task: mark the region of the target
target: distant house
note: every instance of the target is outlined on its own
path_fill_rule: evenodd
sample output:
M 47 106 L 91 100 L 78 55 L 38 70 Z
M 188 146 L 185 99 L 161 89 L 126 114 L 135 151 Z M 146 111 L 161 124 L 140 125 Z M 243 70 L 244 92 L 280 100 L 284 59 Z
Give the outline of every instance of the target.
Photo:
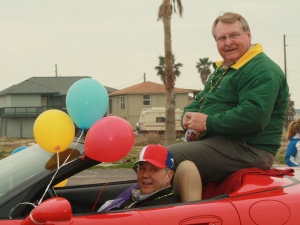
M 0 135 L 6 137 L 29 138 L 33 138 L 33 125 L 38 115 L 44 111 L 50 109 L 58 109 L 66 111 L 66 95 L 71 85 L 77 81 L 84 78 L 91 78 L 86 76 L 75 76 L 73 77 L 32 77 L 18 84 L 12 86 L 0 92 Z M 108 93 L 116 91 L 116 89 L 105 87 Z
M 114 115 L 119 116 L 123 118 L 129 122 L 134 129 L 136 128 L 136 124 L 138 121 L 142 110 L 147 109 L 154 107 L 166 107 L 166 95 L 165 97 L 166 90 L 164 85 L 152 82 L 146 81 L 141 83 L 113 92 L 109 94 L 109 104 L 108 115 Z M 174 88 L 175 106 L 179 109 L 183 109 L 191 100 L 189 94 L 193 94 L 193 90 L 177 88 Z

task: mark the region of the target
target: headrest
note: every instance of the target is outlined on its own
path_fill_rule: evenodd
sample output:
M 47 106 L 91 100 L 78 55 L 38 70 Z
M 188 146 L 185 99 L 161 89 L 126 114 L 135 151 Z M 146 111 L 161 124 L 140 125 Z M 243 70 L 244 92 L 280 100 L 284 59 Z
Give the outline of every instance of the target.
M 175 172 L 173 183 L 173 188 L 175 195 L 176 196 L 181 199 L 181 202 L 195 201 L 203 199 L 202 198 L 202 183 L 200 174 L 196 166 L 193 162 L 187 160 L 182 162 L 178 165 L 178 166 Z

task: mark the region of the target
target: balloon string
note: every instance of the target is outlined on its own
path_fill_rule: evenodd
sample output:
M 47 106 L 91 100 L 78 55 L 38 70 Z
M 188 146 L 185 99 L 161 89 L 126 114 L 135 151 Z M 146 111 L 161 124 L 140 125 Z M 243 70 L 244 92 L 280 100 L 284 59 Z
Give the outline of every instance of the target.
M 75 141 L 75 146 L 73 147 L 76 147 L 79 142 L 79 141 L 82 137 L 84 133 L 84 130 L 82 130 L 80 135 L 76 142 Z M 62 165 L 63 166 L 68 160 L 71 155 L 72 151 L 73 153 L 74 148 L 73 148 L 68 156 Z
M 41 198 L 38 202 L 38 205 L 41 203 L 48 190 L 50 187 L 50 186 L 52 183 L 55 177 L 58 172 L 60 167 L 58 167 L 58 168 L 52 177 L 52 178 L 47 187 L 45 190 L 45 191 Z
M 59 154 L 57 150 L 57 162 L 58 166 L 57 169 L 47 187 L 48 188 L 46 188 L 44 193 L 40 200 L 39 199 L 38 206 L 41 203 L 48 190 L 60 168 L 65 164 L 66 164 L 66 163 L 70 157 L 74 149 L 75 148 L 73 148 L 68 156 L 64 162 L 60 167 L 59 164 Z M 80 135 L 76 142 L 75 141 L 75 146 L 73 147 L 76 147 L 84 132 L 84 130 L 82 130 Z
M 12 213 L 18 206 L 28 204 L 33 206 L 33 208 L 36 208 L 38 206 L 34 204 L 29 202 L 22 202 L 24 203 L 20 203 L 15 206 L 10 210 L 9 214 L 9 218 L 12 219 L 11 213 L 12 215 Z
M 58 170 L 60 166 L 59 165 L 60 161 L 59 163 L 59 153 L 60 152 L 56 151 L 57 159 L 57 170 Z
M 101 189 L 97 198 L 92 209 L 92 213 L 93 212 L 99 199 L 102 194 L 103 191 L 106 186 L 107 186 L 108 182 L 106 183 L 105 184 Z

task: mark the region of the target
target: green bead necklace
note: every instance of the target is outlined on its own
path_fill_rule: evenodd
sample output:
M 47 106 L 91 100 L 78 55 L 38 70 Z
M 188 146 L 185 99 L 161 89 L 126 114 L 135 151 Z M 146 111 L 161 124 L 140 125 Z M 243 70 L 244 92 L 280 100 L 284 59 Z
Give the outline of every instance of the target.
M 154 199 L 154 201 L 159 200 L 159 199 L 173 195 L 174 195 L 174 194 L 173 190 L 171 193 L 158 197 Z
M 221 66 L 217 68 L 213 75 L 211 80 L 210 81 L 210 88 L 209 92 L 212 92 L 220 83 L 222 79 L 225 75 L 227 71 L 227 69 L 226 69 L 222 66 Z M 221 73 L 222 73 L 218 80 L 214 83 L 215 76 L 220 73 Z
M 173 190 L 172 192 L 162 196 L 156 198 L 152 201 L 160 200 L 159 199 L 173 195 L 174 195 L 174 194 Z M 133 207 L 138 201 L 136 201 L 132 202 L 132 203 L 125 207 L 124 208 L 124 209 L 128 209 Z
M 222 79 L 225 75 L 227 71 L 227 68 L 226 68 L 222 65 L 218 67 L 212 75 L 212 77 L 210 81 L 210 88 L 209 92 L 212 92 L 220 83 Z M 217 74 L 221 73 L 220 72 L 222 73 L 218 80 L 214 83 L 214 80 Z M 202 102 L 203 98 L 202 96 L 199 101 L 200 102 Z

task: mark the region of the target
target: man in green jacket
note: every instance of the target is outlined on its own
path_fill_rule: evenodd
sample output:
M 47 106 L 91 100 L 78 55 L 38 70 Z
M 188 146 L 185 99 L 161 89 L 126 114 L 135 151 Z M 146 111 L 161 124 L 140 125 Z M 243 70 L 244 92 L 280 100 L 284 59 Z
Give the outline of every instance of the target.
M 217 17 L 213 24 L 212 33 L 217 45 L 217 49 L 223 60 L 214 64 L 215 71 L 210 76 L 203 90 L 197 94 L 193 102 L 185 107 L 182 119 L 182 125 L 187 132 L 186 137 L 187 142 L 175 144 L 167 147 L 172 152 L 175 162 L 175 167 L 184 160 L 191 160 L 196 164 L 201 175 L 203 184 L 221 181 L 236 171 L 245 168 L 255 167 L 266 170 L 271 167 L 280 145 L 288 99 L 288 87 L 286 78 L 280 67 L 265 54 L 261 45 L 251 43 L 251 33 L 247 21 L 239 14 L 228 12 Z

